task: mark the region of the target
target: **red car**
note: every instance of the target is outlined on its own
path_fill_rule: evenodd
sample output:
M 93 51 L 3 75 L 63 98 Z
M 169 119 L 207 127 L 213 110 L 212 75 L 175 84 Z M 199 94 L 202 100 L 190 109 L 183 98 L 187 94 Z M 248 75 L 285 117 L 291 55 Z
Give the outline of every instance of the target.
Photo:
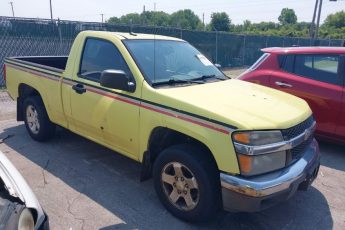
M 293 47 L 289 48 L 268 48 L 261 50 L 265 53 L 258 61 L 239 77 L 239 79 L 256 83 L 280 90 L 302 98 L 307 101 L 313 112 L 317 123 L 316 135 L 321 139 L 341 143 L 345 143 L 345 90 L 344 86 L 345 78 L 345 48 L 341 47 Z

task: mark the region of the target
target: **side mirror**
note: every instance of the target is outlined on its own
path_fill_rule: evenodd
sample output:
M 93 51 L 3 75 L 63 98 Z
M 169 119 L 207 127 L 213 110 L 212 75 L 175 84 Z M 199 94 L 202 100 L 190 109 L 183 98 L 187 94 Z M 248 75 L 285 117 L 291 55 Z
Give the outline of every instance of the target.
M 222 67 L 221 65 L 216 63 L 215 65 L 214 63 L 215 67 L 217 67 L 219 69 L 223 68 Z
M 134 92 L 135 90 L 135 83 L 130 81 L 129 77 L 127 75 L 124 71 L 120 70 L 105 70 L 101 72 L 100 85 L 109 88 L 114 89 L 125 90 L 123 91 Z

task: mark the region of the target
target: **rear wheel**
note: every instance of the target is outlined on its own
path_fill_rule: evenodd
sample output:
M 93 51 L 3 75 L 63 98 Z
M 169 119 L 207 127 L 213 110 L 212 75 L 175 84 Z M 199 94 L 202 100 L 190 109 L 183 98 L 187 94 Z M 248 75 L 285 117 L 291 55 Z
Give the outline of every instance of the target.
M 29 134 L 34 140 L 39 141 L 45 141 L 50 139 L 54 136 L 56 127 L 50 120 L 47 114 L 46 110 L 42 101 L 40 97 L 36 96 L 30 97 L 25 99 L 23 104 L 24 112 L 24 120 L 26 128 Z
M 153 173 L 155 189 L 158 196 L 162 203 L 171 213 L 179 218 L 189 221 L 204 221 L 208 220 L 214 216 L 220 208 L 220 192 L 219 173 L 215 164 L 207 155 L 203 149 L 188 145 L 176 145 L 166 149 L 159 155 L 154 164 Z

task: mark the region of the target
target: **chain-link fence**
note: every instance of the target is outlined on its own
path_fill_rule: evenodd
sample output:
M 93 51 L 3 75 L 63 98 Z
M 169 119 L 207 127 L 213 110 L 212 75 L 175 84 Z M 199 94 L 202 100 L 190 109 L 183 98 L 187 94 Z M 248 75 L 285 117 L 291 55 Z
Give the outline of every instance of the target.
M 224 67 L 234 67 L 250 65 L 256 61 L 262 53 L 261 49 L 267 47 L 306 46 L 316 45 L 325 46 L 341 46 L 342 40 L 318 40 L 314 41 L 306 38 L 277 37 L 271 36 L 259 36 L 245 35 L 222 32 L 191 31 L 175 28 L 155 27 L 151 27 L 139 25 L 112 25 L 104 23 L 97 23 L 70 21 L 20 18 L 0 17 L 0 66 L 2 66 L 5 57 L 22 56 L 68 55 L 70 49 L 74 39 L 79 32 L 85 30 L 100 30 L 107 31 L 144 33 L 164 35 L 181 38 L 189 42 L 197 48 L 215 63 L 221 64 Z M 1 70 L 0 77 L 0 87 L 5 85 Z

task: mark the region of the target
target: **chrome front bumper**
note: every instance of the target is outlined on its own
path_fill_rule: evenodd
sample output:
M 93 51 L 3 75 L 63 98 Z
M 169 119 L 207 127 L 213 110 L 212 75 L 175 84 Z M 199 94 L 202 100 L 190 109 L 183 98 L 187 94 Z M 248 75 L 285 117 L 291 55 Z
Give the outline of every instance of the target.
M 249 178 L 221 173 L 220 175 L 222 190 L 223 205 L 225 210 L 230 211 L 241 211 L 250 212 L 259 211 L 289 198 L 299 189 L 307 189 L 307 188 L 317 176 L 320 163 L 320 155 L 318 145 L 315 138 L 311 144 L 305 152 L 302 158 L 290 166 L 279 171 L 274 172 L 259 176 L 255 176 Z

